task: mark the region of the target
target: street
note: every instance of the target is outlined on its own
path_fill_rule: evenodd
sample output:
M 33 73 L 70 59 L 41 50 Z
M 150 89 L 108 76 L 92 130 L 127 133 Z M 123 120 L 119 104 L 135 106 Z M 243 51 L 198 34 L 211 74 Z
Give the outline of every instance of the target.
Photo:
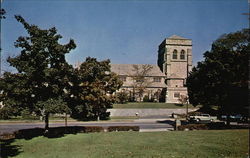
M 139 119 L 131 121 L 115 122 L 111 122 L 107 121 L 107 122 L 102 121 L 98 122 L 68 122 L 68 126 L 100 126 L 106 128 L 104 127 L 113 126 L 138 126 L 140 127 L 140 131 L 153 131 L 172 130 L 173 128 L 174 127 L 170 124 L 174 122 L 173 121 L 164 119 L 154 119 L 150 118 L 152 119 Z M 10 133 L 21 129 L 38 128 L 44 128 L 44 123 L 42 122 L 38 122 L 40 123 L 1 123 L 0 126 L 0 134 L 5 133 Z M 63 122 L 59 122 L 61 123 L 51 123 L 50 122 L 49 127 L 54 127 L 65 126 L 65 123 Z

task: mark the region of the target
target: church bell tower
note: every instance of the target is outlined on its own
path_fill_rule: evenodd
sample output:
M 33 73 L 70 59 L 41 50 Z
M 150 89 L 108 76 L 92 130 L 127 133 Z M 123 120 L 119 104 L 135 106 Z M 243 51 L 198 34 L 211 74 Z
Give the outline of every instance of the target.
M 179 103 L 179 99 L 181 95 L 187 96 L 187 87 L 185 86 L 187 77 L 192 68 L 192 40 L 188 39 L 175 35 L 172 36 L 163 40 L 163 42 L 159 45 L 158 52 L 158 65 L 163 73 L 165 73 L 166 77 L 167 88 L 166 93 L 166 102 L 169 103 Z

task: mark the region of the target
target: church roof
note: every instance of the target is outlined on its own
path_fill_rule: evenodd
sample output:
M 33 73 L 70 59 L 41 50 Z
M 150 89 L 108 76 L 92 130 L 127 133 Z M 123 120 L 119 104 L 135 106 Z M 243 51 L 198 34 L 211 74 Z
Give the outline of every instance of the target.
M 185 40 L 190 40 L 188 39 L 180 36 L 174 35 L 171 36 L 166 39 L 172 39 Z
M 111 64 L 111 71 L 117 73 L 119 75 L 133 76 L 135 73 L 133 65 L 137 65 L 139 68 L 142 67 L 143 64 Z M 148 76 L 165 76 L 165 75 L 160 69 L 157 65 L 149 65 L 152 66 L 152 69 L 148 72 Z M 150 64 L 146 64 L 148 65 Z
M 121 76 L 134 76 L 135 74 L 134 65 L 138 66 L 139 68 L 142 67 L 143 64 L 111 64 L 111 71 L 116 73 L 117 74 Z M 145 77 L 151 77 L 149 78 L 156 77 L 160 77 L 165 78 L 165 74 L 161 72 L 161 71 L 157 65 L 150 65 L 152 68 Z M 153 82 L 146 88 L 165 88 L 167 85 L 166 86 L 165 82 Z M 132 85 L 131 81 L 126 81 L 123 83 L 123 87 L 131 87 Z M 146 64 L 148 65 L 150 64 Z

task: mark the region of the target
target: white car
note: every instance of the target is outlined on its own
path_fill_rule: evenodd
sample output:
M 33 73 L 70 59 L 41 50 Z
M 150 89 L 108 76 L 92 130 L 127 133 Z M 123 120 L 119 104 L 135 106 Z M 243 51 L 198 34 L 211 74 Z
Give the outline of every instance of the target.
M 189 121 L 192 122 L 200 123 L 201 122 L 208 122 L 208 123 L 212 122 L 218 118 L 215 116 L 211 116 L 208 114 L 198 114 L 200 115 L 189 116 Z

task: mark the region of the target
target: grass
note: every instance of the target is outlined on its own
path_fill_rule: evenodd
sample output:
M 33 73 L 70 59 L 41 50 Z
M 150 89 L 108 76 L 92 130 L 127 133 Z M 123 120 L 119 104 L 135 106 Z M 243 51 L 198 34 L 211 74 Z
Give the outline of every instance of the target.
M 128 108 L 126 109 L 144 108 L 160 108 L 173 109 L 182 108 L 186 108 L 186 105 L 184 105 L 184 106 L 180 104 L 168 103 L 163 103 L 147 102 L 138 102 L 132 103 L 134 102 L 128 102 L 130 103 L 122 104 L 115 104 L 114 103 L 113 108 L 120 109 L 120 108 L 124 109 Z M 189 108 L 196 108 L 190 104 L 189 103 Z
M 248 151 L 249 137 L 248 130 L 209 130 L 205 131 L 188 131 L 144 133 L 136 132 L 121 132 L 99 133 L 80 134 L 74 135 L 68 135 L 64 137 L 51 139 L 43 137 L 37 137 L 30 140 L 23 140 L 25 139 L 16 140 L 8 146 L 9 150 L 11 146 L 14 148 L 20 148 L 16 153 L 11 154 L 18 158 L 34 158 L 38 157 L 49 158 L 54 158 L 58 157 L 63 158 L 79 158 L 83 157 L 88 158 L 122 158 L 126 157 L 161 158 L 169 157 L 193 158 L 201 157 L 208 158 L 219 158 L 223 157 L 232 158 L 238 158 L 240 157 L 245 158 L 249 155 Z

